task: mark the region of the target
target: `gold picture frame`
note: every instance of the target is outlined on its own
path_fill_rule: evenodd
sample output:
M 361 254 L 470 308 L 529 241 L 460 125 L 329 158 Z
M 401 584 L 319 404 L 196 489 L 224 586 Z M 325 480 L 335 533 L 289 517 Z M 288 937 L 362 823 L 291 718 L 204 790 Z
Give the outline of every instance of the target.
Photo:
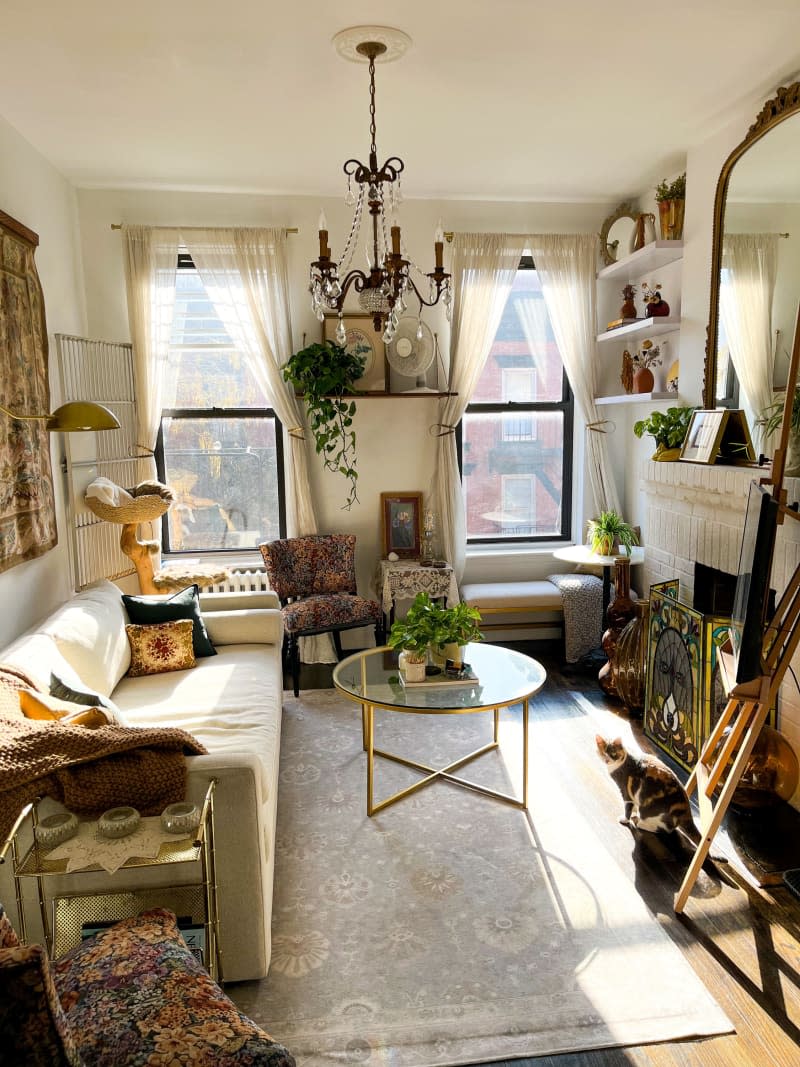
M 723 463 L 744 465 L 755 462 L 755 454 L 744 411 L 736 409 L 717 408 L 696 410 L 693 414 L 679 457 L 681 461 L 705 464 Z
M 421 492 L 407 492 L 405 493 L 381 493 L 381 508 L 384 556 L 394 553 L 401 558 L 419 558 L 421 551 L 421 519 L 423 495 Z
M 364 375 L 354 383 L 356 389 L 365 392 L 385 392 L 387 379 L 386 371 L 385 348 L 380 331 L 375 331 L 372 316 L 367 313 L 346 313 L 341 316 L 347 336 L 347 340 L 344 346 L 349 353 L 365 357 L 366 363 Z M 339 322 L 339 315 L 325 315 L 322 325 L 322 341 L 330 340 L 336 343 L 336 333 Z

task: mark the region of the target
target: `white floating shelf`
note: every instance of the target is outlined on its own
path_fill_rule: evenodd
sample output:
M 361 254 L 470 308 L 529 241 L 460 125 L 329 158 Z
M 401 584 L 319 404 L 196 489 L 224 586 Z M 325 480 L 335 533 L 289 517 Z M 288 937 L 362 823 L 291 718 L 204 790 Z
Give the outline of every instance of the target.
M 597 406 L 627 403 L 634 403 L 649 402 L 661 400 L 670 400 L 677 401 L 679 398 L 679 394 L 672 392 L 655 392 L 625 394 L 614 396 L 595 397 L 594 401 Z
M 602 343 L 613 341 L 617 341 L 621 338 L 643 334 L 658 335 L 675 331 L 680 328 L 680 318 L 672 316 L 663 316 L 645 318 L 597 334 L 597 342 Z
M 657 240 L 603 268 L 597 273 L 598 280 L 624 276 L 628 280 L 635 279 L 641 275 L 682 258 L 683 254 L 683 240 Z

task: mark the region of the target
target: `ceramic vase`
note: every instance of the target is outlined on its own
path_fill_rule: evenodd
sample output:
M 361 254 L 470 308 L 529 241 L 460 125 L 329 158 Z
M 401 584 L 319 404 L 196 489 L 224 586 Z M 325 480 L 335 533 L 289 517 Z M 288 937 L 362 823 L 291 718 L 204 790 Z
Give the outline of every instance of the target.
M 633 393 L 647 393 L 652 392 L 654 385 L 654 377 L 652 371 L 648 368 L 640 368 L 634 371 L 633 378 Z
M 398 659 L 398 666 L 405 676 L 407 682 L 419 682 L 425 680 L 426 656 L 402 651 Z
M 682 240 L 683 231 L 685 204 L 685 199 L 667 199 L 659 202 L 659 220 L 662 240 Z
M 438 645 L 430 645 L 431 658 L 435 665 L 444 668 L 447 660 L 451 660 L 455 666 L 460 666 L 463 662 L 463 654 L 465 646 L 460 646 L 455 642 L 445 644 L 441 649 Z

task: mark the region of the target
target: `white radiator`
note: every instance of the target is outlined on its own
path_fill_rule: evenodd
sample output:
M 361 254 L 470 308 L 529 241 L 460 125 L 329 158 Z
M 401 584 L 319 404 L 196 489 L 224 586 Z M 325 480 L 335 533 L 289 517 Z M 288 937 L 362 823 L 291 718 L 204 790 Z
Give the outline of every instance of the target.
M 265 569 L 253 569 L 232 571 L 226 580 L 211 587 L 211 591 L 221 592 L 265 591 L 270 588 Z

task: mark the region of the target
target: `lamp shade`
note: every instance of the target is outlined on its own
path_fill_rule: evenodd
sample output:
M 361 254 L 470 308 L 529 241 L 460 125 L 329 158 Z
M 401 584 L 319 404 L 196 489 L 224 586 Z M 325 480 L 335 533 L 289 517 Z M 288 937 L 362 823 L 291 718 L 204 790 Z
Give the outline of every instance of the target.
M 63 404 L 47 417 L 46 429 L 51 432 L 98 431 L 117 429 L 121 426 L 113 412 L 105 406 L 90 401 L 76 401 Z
M 45 429 L 50 432 L 94 431 L 120 429 L 120 423 L 112 411 L 103 405 L 86 401 L 75 401 L 63 404 L 51 414 L 22 415 L 11 411 L 0 403 L 0 411 L 15 421 L 31 421 L 46 420 Z

